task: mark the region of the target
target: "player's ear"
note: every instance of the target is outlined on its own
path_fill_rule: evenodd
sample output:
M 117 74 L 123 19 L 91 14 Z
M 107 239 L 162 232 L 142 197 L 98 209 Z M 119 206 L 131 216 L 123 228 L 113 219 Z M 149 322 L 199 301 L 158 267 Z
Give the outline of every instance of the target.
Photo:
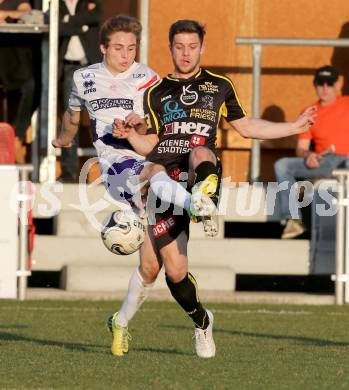
M 205 51 L 205 45 L 203 42 L 200 49 L 200 54 L 202 55 Z
M 107 54 L 106 53 L 106 47 L 102 44 L 100 44 L 100 50 L 103 55 Z

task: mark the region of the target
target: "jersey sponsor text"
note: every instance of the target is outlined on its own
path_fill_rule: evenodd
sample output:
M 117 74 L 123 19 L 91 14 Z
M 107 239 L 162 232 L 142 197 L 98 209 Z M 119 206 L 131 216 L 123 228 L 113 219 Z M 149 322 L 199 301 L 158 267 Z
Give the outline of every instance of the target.
M 102 98 L 98 99 L 92 100 L 90 102 L 93 111 L 97 111 L 103 109 L 107 109 L 111 108 L 120 107 L 126 110 L 133 110 L 133 100 L 124 98 Z
M 166 124 L 165 127 L 164 135 L 183 134 L 195 134 L 200 135 L 206 137 L 210 136 L 209 135 L 210 126 L 206 124 L 198 122 L 172 122 L 174 123 Z

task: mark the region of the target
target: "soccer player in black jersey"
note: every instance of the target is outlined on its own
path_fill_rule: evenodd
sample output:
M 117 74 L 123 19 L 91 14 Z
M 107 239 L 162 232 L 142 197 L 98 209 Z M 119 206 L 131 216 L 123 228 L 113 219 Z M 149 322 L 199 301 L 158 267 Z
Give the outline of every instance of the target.
M 138 153 L 145 155 L 150 163 L 145 166 L 141 174 L 141 180 L 163 180 L 164 188 L 172 190 L 170 178 L 179 179 L 184 172 L 187 176 L 187 185 L 193 194 L 183 202 L 183 207 L 190 212 L 176 215 L 173 208 L 155 215 L 155 223 L 148 226 L 148 235 L 142 248 L 147 251 L 147 256 L 142 256 L 139 270 L 144 280 L 151 282 L 155 280 L 163 264 L 166 272 L 166 281 L 173 297 L 192 319 L 195 327 L 195 344 L 198 357 L 209 358 L 215 356 L 215 346 L 212 334 L 213 322 L 213 314 L 202 306 L 199 300 L 196 281 L 188 271 L 187 247 L 189 226 L 189 218 L 200 219 L 209 224 L 208 230 L 212 232 L 212 211 L 205 215 L 193 216 L 187 202 L 200 204 L 202 198 L 209 198 L 216 202 L 219 190 L 220 166 L 216 153 L 215 146 L 217 127 L 221 116 L 225 117 L 234 129 L 244 137 L 267 139 L 283 137 L 304 132 L 313 123 L 315 114 L 313 109 L 307 110 L 293 122 L 285 123 L 275 123 L 246 116 L 230 79 L 224 76 L 215 74 L 200 67 L 200 59 L 204 49 L 205 28 L 199 23 L 192 20 L 179 20 L 171 26 L 169 34 L 170 49 L 174 66 L 174 72 L 153 85 L 146 93 L 144 102 L 147 126 L 147 135 L 140 135 L 131 126 L 140 123 L 136 117 L 129 118 L 126 123 L 116 120 L 113 135 L 119 138 L 126 138 Z M 123 305 L 127 304 L 127 296 Z

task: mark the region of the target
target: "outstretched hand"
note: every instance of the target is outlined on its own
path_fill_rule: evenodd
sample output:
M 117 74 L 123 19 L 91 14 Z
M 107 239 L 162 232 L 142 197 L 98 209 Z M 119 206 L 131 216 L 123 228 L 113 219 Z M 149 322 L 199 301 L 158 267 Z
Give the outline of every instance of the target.
M 295 124 L 297 129 L 299 130 L 298 133 L 302 133 L 307 131 L 315 122 L 317 114 L 317 108 L 314 106 L 312 106 L 308 108 L 296 119 Z

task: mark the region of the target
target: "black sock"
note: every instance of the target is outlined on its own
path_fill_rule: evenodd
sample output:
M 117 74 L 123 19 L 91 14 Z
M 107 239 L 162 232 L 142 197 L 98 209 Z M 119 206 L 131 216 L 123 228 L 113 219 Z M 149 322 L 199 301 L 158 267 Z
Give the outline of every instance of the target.
M 215 164 L 209 161 L 204 161 L 199 164 L 195 169 L 195 179 L 194 184 L 198 183 L 206 179 L 206 177 L 207 177 L 212 174 L 216 174 L 217 176 L 217 168 Z
M 186 311 L 189 316 L 193 321 L 196 327 L 203 329 L 206 329 L 209 324 L 209 321 L 206 310 L 204 309 L 199 300 L 196 281 L 194 277 L 189 273 L 180 282 L 174 283 L 168 279 L 166 275 L 166 281 L 171 293 L 174 298 L 182 308 Z

